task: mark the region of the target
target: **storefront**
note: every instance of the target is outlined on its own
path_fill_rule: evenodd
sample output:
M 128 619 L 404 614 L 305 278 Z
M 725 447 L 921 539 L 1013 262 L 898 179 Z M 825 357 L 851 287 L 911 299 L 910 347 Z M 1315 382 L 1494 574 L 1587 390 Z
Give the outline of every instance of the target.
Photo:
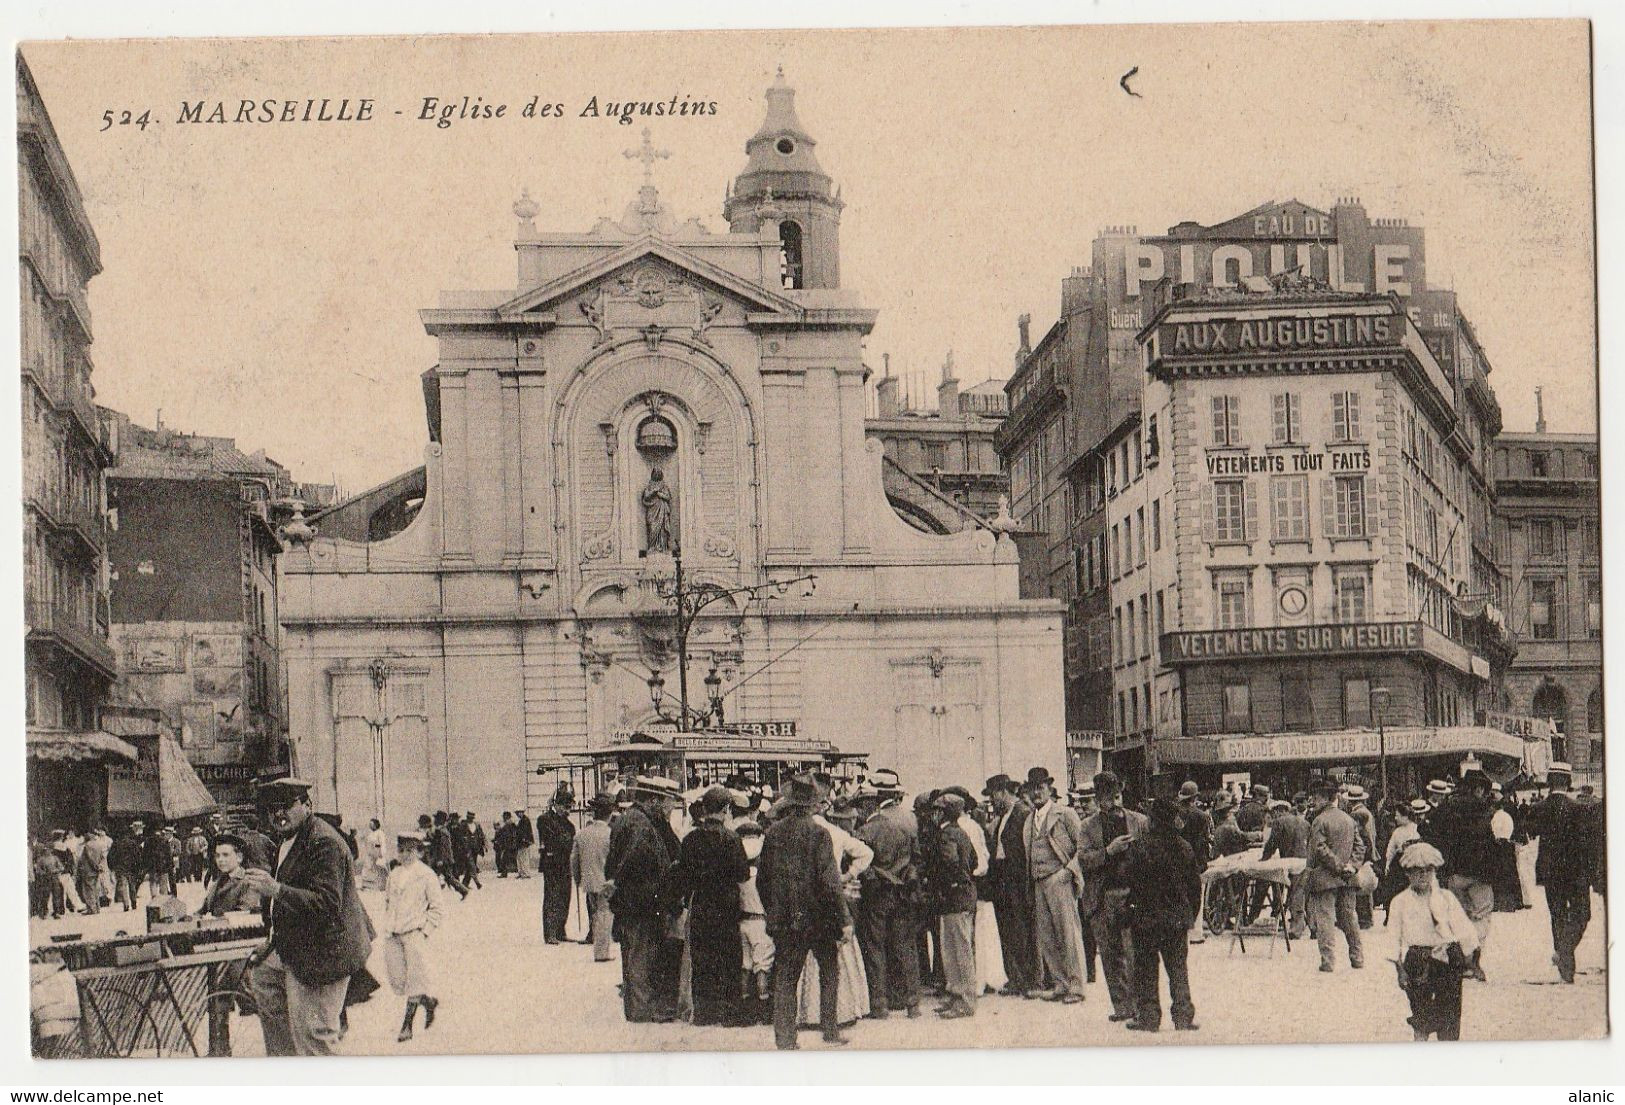
M 1493 779 L 1507 784 L 1523 775 L 1527 742 L 1521 737 L 1484 726 L 1405 727 L 1299 734 L 1238 735 L 1176 739 L 1163 742 L 1159 750 L 1165 764 L 1177 765 L 1206 789 L 1219 789 L 1226 775 L 1245 772 L 1252 783 L 1269 785 L 1279 796 L 1305 789 L 1315 778 L 1327 777 L 1364 786 L 1379 800 L 1382 793 L 1383 764 L 1386 760 L 1388 794 L 1397 800 L 1417 796 L 1432 778 L 1458 779 L 1467 767 L 1478 766 Z

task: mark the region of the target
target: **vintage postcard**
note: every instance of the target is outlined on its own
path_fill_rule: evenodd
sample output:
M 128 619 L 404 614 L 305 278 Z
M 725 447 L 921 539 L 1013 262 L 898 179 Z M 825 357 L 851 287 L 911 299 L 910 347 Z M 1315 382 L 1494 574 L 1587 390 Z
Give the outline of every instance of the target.
M 48 1058 L 882 1049 L 1584 1039 L 1607 1036 L 1601 588 L 1590 27 L 1581 20 L 403 37 L 26 41 L 16 51 L 31 1051 Z

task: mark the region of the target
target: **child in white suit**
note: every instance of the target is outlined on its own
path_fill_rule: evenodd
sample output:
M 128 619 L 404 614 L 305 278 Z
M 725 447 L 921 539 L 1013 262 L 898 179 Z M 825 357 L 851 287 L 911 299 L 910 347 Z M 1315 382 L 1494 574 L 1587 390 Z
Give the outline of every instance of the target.
M 432 980 L 426 955 L 427 940 L 442 920 L 441 895 L 438 875 L 421 860 L 427 843 L 421 833 L 409 832 L 400 834 L 397 841 L 399 863 L 390 871 L 385 891 L 385 950 L 387 971 L 392 988 L 407 999 L 403 1024 L 397 1041 L 404 1042 L 412 1038 L 416 1011 L 420 1006 L 425 1010 L 424 1029 L 432 1027 L 439 1001 L 431 995 Z

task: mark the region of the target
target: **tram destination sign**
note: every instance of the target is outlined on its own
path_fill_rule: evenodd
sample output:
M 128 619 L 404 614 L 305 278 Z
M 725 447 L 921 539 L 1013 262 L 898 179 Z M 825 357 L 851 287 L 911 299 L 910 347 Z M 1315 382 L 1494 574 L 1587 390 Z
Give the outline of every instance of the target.
M 1172 632 L 1163 635 L 1161 644 L 1164 660 L 1172 664 L 1228 661 L 1238 659 L 1421 651 L 1425 645 L 1424 622 L 1402 622 L 1398 623 L 1363 623 Z

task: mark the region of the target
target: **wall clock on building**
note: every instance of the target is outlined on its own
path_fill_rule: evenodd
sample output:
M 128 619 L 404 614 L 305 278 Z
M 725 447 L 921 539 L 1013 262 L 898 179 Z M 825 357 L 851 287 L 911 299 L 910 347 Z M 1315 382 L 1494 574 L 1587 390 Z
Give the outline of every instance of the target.
M 1293 585 L 1282 588 L 1278 596 L 1278 602 L 1281 612 L 1290 617 L 1300 616 L 1307 608 L 1308 597 L 1306 591 L 1301 587 Z

